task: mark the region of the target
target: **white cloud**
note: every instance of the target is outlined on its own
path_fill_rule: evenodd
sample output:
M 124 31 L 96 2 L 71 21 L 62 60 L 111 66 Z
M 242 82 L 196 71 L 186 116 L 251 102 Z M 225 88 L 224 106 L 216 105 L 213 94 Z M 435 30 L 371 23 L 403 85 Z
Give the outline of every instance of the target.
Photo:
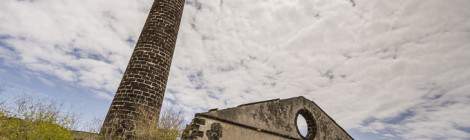
M 436 0 L 424 1 L 412 0 L 390 1 L 377 1 L 349 0 L 273 0 L 269 1 L 239 0 L 235 1 L 187 0 L 173 62 L 166 101 L 183 109 L 190 116 L 195 112 L 203 111 L 208 108 L 222 108 L 259 100 L 304 96 L 315 101 L 347 129 L 358 128 L 364 131 L 382 134 L 387 137 L 400 137 L 404 139 L 469 139 L 469 132 L 461 128 L 470 128 L 470 123 L 463 117 L 468 116 L 470 98 L 468 86 L 470 82 L 470 18 L 469 1 L 463 0 L 440 1 Z M 115 91 L 131 53 L 132 40 L 136 40 L 152 0 L 125 1 L 97 0 L 71 1 L 50 0 L 22 1 L 7 0 L 0 4 L 0 35 L 8 35 L 14 38 L 0 40 L 13 48 L 14 52 L 0 46 L 0 57 L 9 61 L 19 58 L 16 64 L 35 72 L 45 73 L 96 90 L 99 97 L 110 98 L 105 92 L 110 93 Z
M 135 39 L 144 21 L 150 1 L 146 0 L 116 2 L 108 0 L 94 1 L 96 0 L 80 1 L 44 0 L 30 1 L 23 1 L 7 0 L 0 4 L 1 13 L 0 14 L 0 34 L 11 37 L 1 40 L 13 48 L 17 56 L 9 55 L 7 51 L 2 51 L 2 58 L 13 59 L 10 57 L 18 57 L 18 64 L 23 65 L 30 70 L 54 75 L 63 80 L 78 83 L 84 86 L 99 90 L 114 91 L 129 58 L 131 51 L 132 43 L 126 42 L 130 39 Z

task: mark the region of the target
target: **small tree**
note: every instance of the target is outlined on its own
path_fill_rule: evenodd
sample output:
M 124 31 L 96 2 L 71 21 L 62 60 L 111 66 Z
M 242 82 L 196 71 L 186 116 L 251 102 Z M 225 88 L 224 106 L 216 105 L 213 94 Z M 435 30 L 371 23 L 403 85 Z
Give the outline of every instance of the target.
M 158 123 L 158 127 L 162 129 L 168 129 L 181 130 L 183 126 L 184 121 L 184 117 L 182 111 L 174 108 L 167 108 L 169 109 L 164 109 L 161 113 L 161 115 Z
M 158 122 L 143 122 L 146 123 L 153 123 L 157 125 L 155 126 L 149 126 L 152 128 L 139 128 L 140 125 L 136 126 L 139 127 L 136 129 L 137 139 L 143 139 L 168 140 L 173 140 L 177 139 L 180 134 L 184 121 L 184 117 L 181 111 L 177 110 L 174 108 L 167 108 L 162 111 L 161 114 L 160 118 Z M 143 115 L 141 116 L 145 116 L 147 115 Z M 143 125 L 141 126 L 145 126 L 147 125 Z
M 161 114 L 158 124 L 158 137 L 163 140 L 173 140 L 177 139 L 180 134 L 183 127 L 184 119 L 184 117 L 182 111 L 174 108 L 167 108 L 162 111 Z

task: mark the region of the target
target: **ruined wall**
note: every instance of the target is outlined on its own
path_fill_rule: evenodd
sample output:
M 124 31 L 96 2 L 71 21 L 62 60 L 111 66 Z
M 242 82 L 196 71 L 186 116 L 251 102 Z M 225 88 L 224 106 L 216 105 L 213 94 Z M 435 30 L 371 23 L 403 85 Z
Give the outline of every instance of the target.
M 131 58 L 105 120 L 102 128 L 101 133 L 107 136 L 115 136 L 128 139 L 132 139 L 135 135 L 135 131 L 137 127 L 146 128 L 150 128 L 158 118 L 161 106 L 163 100 L 171 62 L 183 9 L 184 0 L 155 0 L 149 15 Z
M 198 139 L 203 140 L 211 140 L 216 139 L 217 135 L 216 137 L 215 135 L 210 133 L 214 133 L 212 127 L 215 124 L 220 124 L 222 129 L 219 139 L 222 140 L 251 140 L 249 139 L 256 140 L 285 140 L 286 138 L 276 135 L 268 133 L 264 133 L 253 129 L 247 129 L 238 125 L 236 125 L 229 123 L 212 119 L 210 118 L 200 117 L 198 118 L 206 120 L 207 125 L 203 125 L 199 130 L 203 132 L 204 132 L 204 137 L 201 137 Z
M 191 139 L 212 140 L 210 134 L 214 128 L 213 124 L 220 124 L 220 128 L 216 128 L 215 130 L 220 131 L 221 135 L 217 139 L 224 140 L 253 139 L 296 139 L 301 140 L 305 139 L 310 140 L 352 140 L 352 137 L 350 136 L 331 118 L 320 108 L 313 102 L 302 97 L 299 97 L 282 100 L 273 100 L 261 102 L 242 105 L 234 108 L 230 108 L 221 110 L 211 111 L 204 113 L 196 114 L 195 119 L 191 125 L 187 127 L 183 136 L 183 139 Z M 299 134 L 296 122 L 297 115 L 302 114 L 302 112 L 309 125 L 310 135 L 303 137 Z

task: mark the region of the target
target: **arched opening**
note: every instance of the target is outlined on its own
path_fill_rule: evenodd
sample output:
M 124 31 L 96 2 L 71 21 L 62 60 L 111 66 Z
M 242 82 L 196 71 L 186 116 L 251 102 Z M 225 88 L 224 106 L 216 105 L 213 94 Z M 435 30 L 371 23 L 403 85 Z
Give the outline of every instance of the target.
M 297 115 L 297 122 L 296 120 L 297 125 L 296 125 L 300 135 L 303 137 L 306 137 L 308 133 L 308 126 L 305 118 L 301 115 Z
M 315 136 L 316 132 L 316 124 L 315 120 L 313 116 L 309 111 L 305 109 L 302 109 L 298 111 L 296 115 L 295 122 L 298 134 L 305 140 L 313 140 Z

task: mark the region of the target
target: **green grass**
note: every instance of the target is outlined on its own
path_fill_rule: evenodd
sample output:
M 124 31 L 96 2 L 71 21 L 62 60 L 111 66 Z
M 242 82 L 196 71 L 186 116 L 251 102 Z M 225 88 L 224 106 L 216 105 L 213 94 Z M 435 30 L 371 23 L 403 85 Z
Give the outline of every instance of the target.
M 78 116 L 64 111 L 60 108 L 62 107 L 54 102 L 47 100 L 35 100 L 30 97 L 20 97 L 10 102 L 0 101 L 0 140 L 104 140 L 104 138 L 98 134 L 99 127 L 94 128 L 90 128 L 89 132 L 72 131 L 79 122 Z M 169 110 L 164 110 L 158 124 L 159 128 L 148 128 L 143 130 L 140 136 L 137 136 L 138 139 L 153 140 L 174 140 L 178 138 L 183 121 L 183 115 L 179 112 L 171 109 Z M 92 124 L 99 125 L 102 121 L 96 121 L 88 124 Z M 7 104 L 11 106 L 6 106 Z
M 40 121 L 25 120 L 14 118 L 8 118 L 3 115 L 0 118 L 0 140 L 74 140 L 71 132 L 65 128 L 53 123 Z

